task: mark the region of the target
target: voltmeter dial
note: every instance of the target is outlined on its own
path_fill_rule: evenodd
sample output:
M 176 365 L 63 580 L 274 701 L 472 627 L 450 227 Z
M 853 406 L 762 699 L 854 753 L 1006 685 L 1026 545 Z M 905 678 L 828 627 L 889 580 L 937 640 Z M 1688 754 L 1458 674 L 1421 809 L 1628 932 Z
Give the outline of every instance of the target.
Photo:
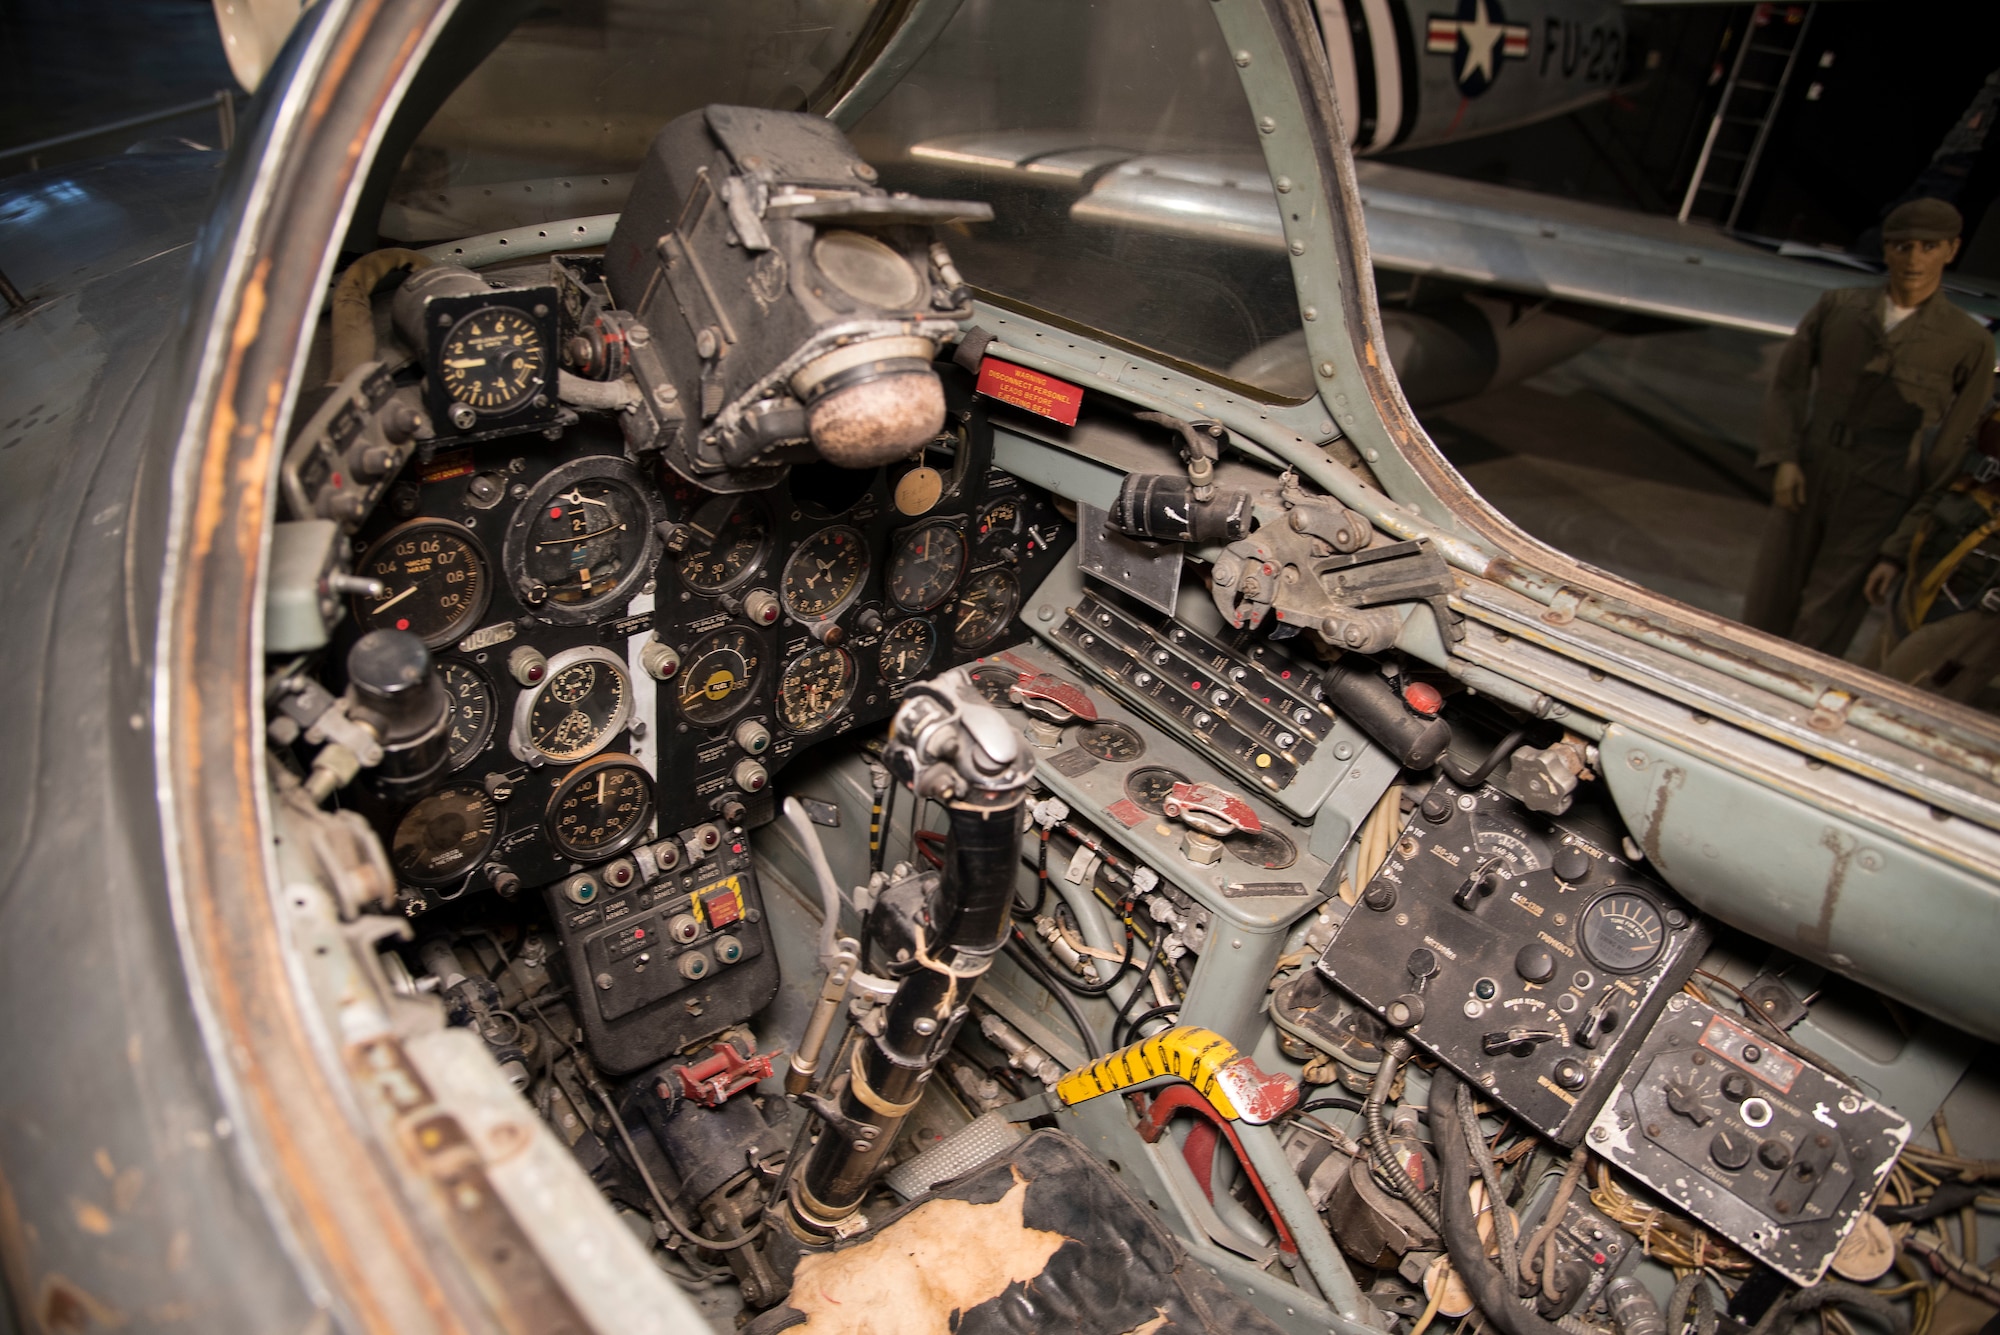
M 777 713 L 786 726 L 796 732 L 814 732 L 829 723 L 846 704 L 855 686 L 854 661 L 844 649 L 821 647 L 809 651 L 787 664 L 780 681 Z
M 439 345 L 438 369 L 442 385 L 451 398 L 483 414 L 504 414 L 518 411 L 536 394 L 547 390 L 547 351 L 534 320 L 520 311 L 505 307 L 488 307 L 464 317 L 453 326 Z
M 365 629 L 399 629 L 418 634 L 430 648 L 439 648 L 459 638 L 485 610 L 490 596 L 490 577 L 486 554 L 470 531 L 457 524 L 440 520 L 417 520 L 392 528 L 363 555 L 357 574 L 381 582 L 381 597 L 355 596 L 353 603 L 357 621 Z
M 885 680 L 892 685 L 913 679 L 930 661 L 936 649 L 937 635 L 929 622 L 919 619 L 909 619 L 896 624 L 884 633 L 880 653 L 881 672 Z
M 678 558 L 676 569 L 682 583 L 695 592 L 712 594 L 725 591 L 745 577 L 762 557 L 769 540 L 769 527 L 760 507 L 748 498 L 739 498 L 712 536 L 697 532 L 694 542 Z
M 857 594 L 870 562 L 866 541 L 858 531 L 844 525 L 825 528 L 808 539 L 787 560 L 781 583 L 782 598 L 788 610 L 800 620 L 821 620 L 837 614 Z
M 1131 763 L 1145 754 L 1145 744 L 1139 733 L 1124 724 L 1113 721 L 1106 721 L 1085 726 L 1076 734 L 1076 745 L 1088 754 L 1102 760 L 1120 763 Z
M 449 767 L 456 770 L 471 761 L 486 744 L 493 730 L 495 698 L 491 684 L 478 670 L 462 663 L 448 662 L 440 666 L 439 673 L 451 702 L 449 754 Z
M 403 815 L 392 837 L 391 860 L 399 875 L 413 884 L 432 886 L 458 881 L 480 865 L 496 841 L 499 809 L 480 785 L 464 783 L 445 787 L 420 800 Z
M 897 606 L 910 611 L 927 611 L 945 601 L 960 578 L 966 561 L 966 544 L 958 529 L 951 524 L 934 523 L 926 525 L 905 537 L 898 546 L 889 570 L 887 587 L 890 598 Z
M 542 683 L 521 696 L 517 705 L 513 740 L 515 753 L 524 760 L 569 763 L 582 760 L 602 749 L 629 721 L 633 695 L 625 662 L 607 648 L 584 646 L 563 651 L 550 659 Z
M 1666 925 L 1662 911 L 1650 896 L 1630 887 L 1612 887 L 1584 908 L 1577 927 L 1578 940 L 1586 957 L 1608 973 L 1625 974 L 1643 971 L 1657 959 L 1666 944 Z
M 979 575 L 965 585 L 952 613 L 954 643 L 961 648 L 969 649 L 981 647 L 1000 637 L 1011 623 L 1019 604 L 1019 585 L 1010 573 L 996 570 Z
M 759 681 L 763 650 L 757 638 L 745 629 L 730 627 L 713 633 L 695 642 L 678 677 L 677 702 L 682 715 L 690 722 L 703 725 L 722 723 L 734 715 L 750 700 Z
M 644 768 L 630 755 L 606 755 L 579 766 L 556 787 L 546 811 L 546 829 L 557 850 L 573 861 L 586 862 L 610 858 L 644 837 L 653 806 L 652 783 Z

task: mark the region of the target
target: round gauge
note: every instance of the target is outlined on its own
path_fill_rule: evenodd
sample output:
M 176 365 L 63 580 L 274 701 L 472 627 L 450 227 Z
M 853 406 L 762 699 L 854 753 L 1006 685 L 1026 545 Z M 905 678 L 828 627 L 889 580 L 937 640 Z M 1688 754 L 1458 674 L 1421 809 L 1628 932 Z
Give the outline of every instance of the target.
M 1003 706 L 1009 703 L 1007 693 L 1020 679 L 1020 672 L 997 665 L 987 664 L 970 668 L 968 675 L 974 686 L 989 703 Z
M 1143 756 L 1146 748 L 1142 737 L 1132 728 L 1118 722 L 1098 722 L 1082 728 L 1076 736 L 1076 744 L 1087 753 L 1101 760 L 1126 763 L 1134 762 Z
M 570 608 L 602 603 L 637 568 L 646 548 L 650 513 L 635 487 L 611 476 L 581 479 L 540 501 L 529 511 L 523 567 L 514 574 L 527 602 L 532 606 L 542 601 Z
M 729 627 L 701 638 L 690 650 L 678 677 L 677 702 L 682 715 L 690 722 L 709 726 L 728 720 L 749 701 L 760 678 L 763 650 L 758 640 L 746 629 Z
M 440 675 L 451 703 L 449 750 L 449 767 L 455 769 L 463 767 L 486 745 L 493 728 L 495 701 L 493 688 L 484 675 L 474 668 L 458 662 L 447 662 L 440 667 Z
M 380 582 L 384 591 L 378 599 L 359 594 L 352 600 L 356 618 L 363 630 L 396 629 L 417 633 L 430 648 L 439 648 L 459 638 L 485 610 L 491 593 L 487 556 L 472 533 L 458 524 L 436 520 L 417 520 L 394 527 L 363 555 L 356 574 Z
M 1583 908 L 1576 933 L 1585 956 L 1608 973 L 1627 974 L 1644 970 L 1658 958 L 1665 946 L 1666 929 L 1663 914 L 1651 897 L 1630 887 L 1613 887 Z
M 1256 831 L 1241 831 L 1223 838 L 1224 850 L 1237 861 L 1268 870 L 1276 870 L 1291 866 L 1298 858 L 1296 847 L 1286 836 L 1270 830 Z
M 953 640 L 960 648 L 977 648 L 997 639 L 1006 631 L 1018 607 L 1020 587 L 1009 572 L 996 570 L 977 576 L 964 586 L 953 612 Z
M 602 749 L 630 720 L 632 692 L 625 663 L 614 652 L 597 646 L 584 646 L 563 651 L 550 658 L 543 681 L 532 691 L 522 694 L 516 708 L 515 751 L 523 759 L 540 758 L 561 763 L 580 761 Z
M 1132 771 L 1125 779 L 1124 790 L 1128 798 L 1141 808 L 1156 815 L 1163 815 L 1165 799 L 1175 784 L 1186 782 L 1183 776 L 1165 767 L 1151 766 Z
M 919 619 L 909 619 L 896 624 L 884 634 L 880 652 L 881 674 L 888 683 L 896 684 L 913 679 L 930 661 L 935 651 L 937 636 L 929 622 Z
M 652 787 L 647 771 L 631 756 L 606 754 L 576 768 L 556 786 L 546 810 L 546 829 L 557 850 L 572 861 L 589 862 L 613 857 L 644 837 L 653 807 Z
M 488 307 L 461 318 L 440 343 L 439 371 L 442 384 L 451 398 L 483 414 L 494 415 L 516 412 L 537 394 L 546 391 L 546 353 L 538 327 L 528 315 L 507 307 Z
M 786 726 L 796 732 L 811 732 L 823 727 L 838 714 L 852 694 L 855 684 L 854 661 L 844 649 L 820 646 L 807 652 L 786 665 L 780 680 L 777 713 Z
M 890 599 L 898 606 L 908 611 L 928 611 L 943 602 L 957 583 L 965 565 L 967 544 L 955 526 L 933 522 L 906 536 L 898 546 L 889 568 L 887 587 Z
M 441 885 L 460 879 L 479 866 L 495 842 L 499 821 L 496 803 L 478 784 L 462 783 L 442 788 L 413 805 L 400 820 L 392 837 L 391 860 L 399 875 L 416 885 Z
M 769 538 L 769 526 L 759 506 L 747 498 L 738 498 L 711 538 L 690 527 L 695 540 L 679 557 L 676 569 L 682 584 L 695 592 L 711 594 L 725 591 L 749 574 L 761 558 Z
M 824 620 L 838 613 L 857 593 L 870 563 L 866 541 L 858 531 L 845 526 L 832 526 L 811 536 L 792 553 L 782 573 L 781 594 L 788 611 L 801 620 Z
M 1005 499 L 994 502 L 979 513 L 975 521 L 974 528 L 978 538 L 986 539 L 1011 537 L 1019 532 L 1022 521 L 1018 502 L 1012 499 Z

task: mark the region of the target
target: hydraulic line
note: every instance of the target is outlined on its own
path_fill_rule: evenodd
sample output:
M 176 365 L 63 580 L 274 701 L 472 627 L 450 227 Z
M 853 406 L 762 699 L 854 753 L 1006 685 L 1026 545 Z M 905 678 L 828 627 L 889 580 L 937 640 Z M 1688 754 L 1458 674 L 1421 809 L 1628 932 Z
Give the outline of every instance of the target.
M 1383 1108 L 1398 1071 L 1410 1052 L 1409 1040 L 1399 1035 L 1383 1047 L 1379 1066 L 1362 1107 L 1365 1131 L 1364 1140 L 1374 1163 L 1393 1189 L 1433 1230 L 1442 1234 L 1443 1228 L 1437 1203 L 1414 1183 L 1390 1146 Z M 1433 1123 L 1434 1139 L 1450 1139 L 1437 1128 L 1441 1120 L 1447 1127 L 1450 1122 L 1439 1119 Z M 1433 1085 L 1433 1104 L 1438 1096 Z

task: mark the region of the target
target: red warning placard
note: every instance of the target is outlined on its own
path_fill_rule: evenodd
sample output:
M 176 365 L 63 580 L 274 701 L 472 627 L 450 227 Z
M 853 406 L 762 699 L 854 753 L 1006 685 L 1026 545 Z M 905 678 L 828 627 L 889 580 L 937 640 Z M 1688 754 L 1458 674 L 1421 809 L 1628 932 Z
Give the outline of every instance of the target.
M 1065 425 L 1075 425 L 1083 398 L 1083 388 L 1026 367 L 989 358 L 982 359 L 977 385 L 978 392 L 1012 405 L 1057 421 Z

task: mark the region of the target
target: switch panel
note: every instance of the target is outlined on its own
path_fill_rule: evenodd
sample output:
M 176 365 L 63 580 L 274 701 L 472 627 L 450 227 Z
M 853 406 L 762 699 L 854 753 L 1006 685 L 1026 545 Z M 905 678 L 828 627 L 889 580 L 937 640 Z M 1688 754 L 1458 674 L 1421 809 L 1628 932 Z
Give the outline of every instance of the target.
M 1590 1128 L 1590 1148 L 1790 1280 L 1805 1287 L 1818 1282 L 1861 1214 L 1868 1210 L 1912 1129 L 1905 1119 L 1792 1053 L 1771 1044 L 1740 1021 L 1688 997 L 1676 994 Z
M 1321 957 L 1319 970 L 1420 1046 L 1555 1141 L 1573 1147 L 1666 1001 L 1689 976 L 1708 943 L 1706 924 L 1663 886 L 1573 826 L 1534 813 L 1491 786 L 1468 792 L 1442 779 L 1427 796 Z

